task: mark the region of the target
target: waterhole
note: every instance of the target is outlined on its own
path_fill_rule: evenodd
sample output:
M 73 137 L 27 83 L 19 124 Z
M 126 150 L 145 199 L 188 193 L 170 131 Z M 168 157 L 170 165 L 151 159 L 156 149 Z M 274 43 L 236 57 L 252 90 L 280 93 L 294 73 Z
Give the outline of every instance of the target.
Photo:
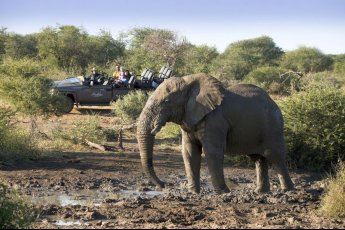
M 46 205 L 56 205 L 60 206 L 77 205 L 92 207 L 93 206 L 99 206 L 108 199 L 115 200 L 130 199 L 134 199 L 140 197 L 146 198 L 150 198 L 164 195 L 164 192 L 154 191 L 148 191 L 142 192 L 144 191 L 130 190 L 122 190 L 116 193 L 99 191 L 97 190 L 83 190 L 67 193 L 55 192 L 47 194 L 34 194 L 31 196 L 29 198 L 33 204 L 40 206 L 41 205 L 45 206 Z

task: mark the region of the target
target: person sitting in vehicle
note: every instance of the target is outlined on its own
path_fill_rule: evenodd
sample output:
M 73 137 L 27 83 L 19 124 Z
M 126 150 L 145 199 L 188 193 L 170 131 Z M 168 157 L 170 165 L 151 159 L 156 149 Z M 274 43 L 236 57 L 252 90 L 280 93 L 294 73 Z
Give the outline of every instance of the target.
M 101 82 L 101 76 L 98 72 L 98 70 L 94 67 L 92 70 L 92 72 L 90 76 L 89 77 L 90 84 L 91 86 L 95 84 L 100 84 Z
M 112 76 L 113 76 L 113 78 L 115 81 L 119 79 L 121 74 L 121 67 L 118 65 L 116 65 L 115 68 L 115 70 Z
M 123 73 L 123 75 L 121 75 L 119 80 L 120 80 L 122 84 L 127 85 L 129 80 L 130 80 L 131 76 L 129 70 L 125 70 Z

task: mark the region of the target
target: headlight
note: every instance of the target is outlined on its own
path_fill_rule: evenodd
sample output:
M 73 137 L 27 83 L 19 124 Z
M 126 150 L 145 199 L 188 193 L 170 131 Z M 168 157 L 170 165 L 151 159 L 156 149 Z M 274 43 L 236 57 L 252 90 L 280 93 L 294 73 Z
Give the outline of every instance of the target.
M 53 87 L 50 91 L 51 96 L 52 95 L 56 95 L 58 92 L 58 90 L 54 88 Z

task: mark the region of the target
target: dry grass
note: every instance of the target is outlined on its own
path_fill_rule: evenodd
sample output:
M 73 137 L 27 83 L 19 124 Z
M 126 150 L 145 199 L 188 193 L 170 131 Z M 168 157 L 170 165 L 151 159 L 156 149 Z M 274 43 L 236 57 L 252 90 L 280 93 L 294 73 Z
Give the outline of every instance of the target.
M 327 191 L 324 196 L 321 202 L 321 206 L 320 210 L 321 214 L 328 217 L 332 217 L 336 218 L 341 217 L 345 217 L 345 162 L 339 162 L 336 174 L 334 178 L 331 178 L 329 182 Z

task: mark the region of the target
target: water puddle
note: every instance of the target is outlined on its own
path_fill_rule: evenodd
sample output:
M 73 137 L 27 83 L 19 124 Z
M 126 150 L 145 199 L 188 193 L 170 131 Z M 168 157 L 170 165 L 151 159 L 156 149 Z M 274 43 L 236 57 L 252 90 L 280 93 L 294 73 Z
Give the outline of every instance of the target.
M 88 206 L 88 207 L 99 206 L 107 199 L 117 200 L 126 199 L 134 199 L 139 197 L 146 198 L 151 198 L 159 196 L 162 196 L 166 193 L 155 191 L 145 191 L 145 192 L 134 190 L 122 190 L 118 192 L 114 193 L 110 192 L 104 192 L 96 190 L 84 190 L 80 191 L 74 191 L 76 192 L 65 194 L 67 193 L 53 192 L 55 193 L 45 194 L 33 195 L 28 198 L 36 205 L 53 205 L 53 204 L 61 206 L 75 205 Z
M 77 225 L 81 225 L 83 224 L 79 221 L 67 221 L 59 220 L 54 223 L 54 224 L 58 226 L 70 226 Z

